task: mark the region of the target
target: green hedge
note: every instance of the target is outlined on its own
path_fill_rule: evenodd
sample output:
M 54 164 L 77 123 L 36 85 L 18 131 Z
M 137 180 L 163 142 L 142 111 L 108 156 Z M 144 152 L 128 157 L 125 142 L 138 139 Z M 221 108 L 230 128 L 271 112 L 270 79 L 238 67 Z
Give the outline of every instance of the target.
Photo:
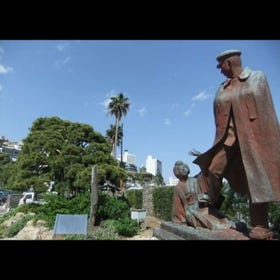
M 143 195 L 143 191 L 141 190 L 127 190 L 126 193 L 126 197 L 129 203 L 131 208 L 140 209 L 144 208 L 143 207 L 143 203 L 142 201 Z
M 155 188 L 153 191 L 153 199 L 154 215 L 159 218 L 166 221 L 171 221 L 171 214 L 173 201 L 173 197 L 174 187 L 170 186 L 166 186 L 166 187 Z

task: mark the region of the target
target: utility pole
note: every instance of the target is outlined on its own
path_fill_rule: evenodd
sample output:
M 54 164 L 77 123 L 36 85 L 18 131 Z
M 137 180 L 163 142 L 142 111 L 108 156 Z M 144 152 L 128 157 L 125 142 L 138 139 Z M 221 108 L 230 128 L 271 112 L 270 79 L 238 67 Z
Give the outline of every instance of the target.
M 93 229 L 95 222 L 97 208 L 98 200 L 98 188 L 97 171 L 97 167 L 95 166 L 92 167 L 91 180 L 91 201 L 90 214 L 88 227 L 89 231 L 93 231 Z
M 123 122 L 121 125 L 121 165 L 120 163 L 122 169 L 123 167 L 124 169 L 123 165 Z M 123 189 L 123 181 L 124 180 L 120 179 L 120 188 L 122 192 Z
M 123 162 L 123 122 L 121 125 L 121 166 Z

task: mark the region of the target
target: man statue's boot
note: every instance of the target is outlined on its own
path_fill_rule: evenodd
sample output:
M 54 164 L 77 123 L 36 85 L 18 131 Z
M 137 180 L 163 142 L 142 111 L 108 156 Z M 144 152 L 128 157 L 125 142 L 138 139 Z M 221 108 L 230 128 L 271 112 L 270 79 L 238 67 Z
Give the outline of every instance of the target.
M 220 192 L 216 200 L 215 201 L 214 205 L 213 206 L 219 210 L 221 208 L 222 204 L 225 199 L 225 198 Z
M 218 210 L 220 209 L 225 198 L 220 192 L 223 186 L 221 178 L 219 178 L 213 174 L 209 173 L 206 180 L 209 187 L 208 189 L 209 203 L 212 207 L 214 207 Z

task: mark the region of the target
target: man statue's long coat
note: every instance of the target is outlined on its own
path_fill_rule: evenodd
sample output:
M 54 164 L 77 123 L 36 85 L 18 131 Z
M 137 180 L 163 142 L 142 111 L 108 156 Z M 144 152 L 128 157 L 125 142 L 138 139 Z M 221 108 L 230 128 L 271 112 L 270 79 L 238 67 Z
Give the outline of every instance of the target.
M 280 132 L 279 125 L 268 83 L 264 73 L 260 71 L 253 71 L 246 67 L 237 79 L 237 86 L 229 87 L 230 79 L 226 80 L 219 88 L 214 101 L 214 113 L 216 129 L 216 133 L 213 146 L 207 151 L 198 156 L 193 162 L 199 165 L 203 173 L 207 176 L 208 168 L 215 153 L 224 141 L 229 121 L 231 107 L 233 113 L 237 135 L 241 152 L 241 156 L 239 164 L 233 164 L 225 177 L 233 189 L 241 193 L 248 192 L 253 203 L 257 203 L 275 201 L 280 201 Z

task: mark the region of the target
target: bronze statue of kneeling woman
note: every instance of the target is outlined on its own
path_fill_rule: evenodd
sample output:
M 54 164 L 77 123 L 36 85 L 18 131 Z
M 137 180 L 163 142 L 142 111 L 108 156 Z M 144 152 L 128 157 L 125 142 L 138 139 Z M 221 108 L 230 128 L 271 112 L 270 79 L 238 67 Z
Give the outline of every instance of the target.
M 172 222 L 185 224 L 197 228 L 207 228 L 211 230 L 230 229 L 235 229 L 239 231 L 238 225 L 231 221 L 216 208 L 212 206 L 208 203 L 208 197 L 207 190 L 208 192 L 207 182 L 201 173 L 194 177 L 188 177 L 190 170 L 187 164 L 182 161 L 176 161 L 173 170 L 174 175 L 180 180 L 174 189 L 172 212 Z M 245 229 L 242 226 L 242 231 Z

